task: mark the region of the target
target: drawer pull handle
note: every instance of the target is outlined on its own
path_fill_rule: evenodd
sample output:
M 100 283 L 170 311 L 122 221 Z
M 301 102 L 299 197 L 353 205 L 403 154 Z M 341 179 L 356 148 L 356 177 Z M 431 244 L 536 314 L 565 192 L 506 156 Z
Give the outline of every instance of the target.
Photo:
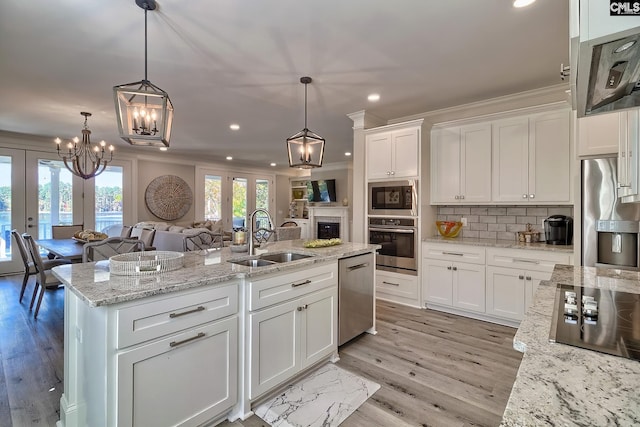
M 451 255 L 460 256 L 464 256 L 464 254 L 463 253 L 451 252 L 444 252 L 443 250 L 442 254 L 445 255 Z
M 182 340 L 183 341 L 173 341 L 169 343 L 170 347 L 175 347 L 203 337 L 205 337 L 205 332 L 201 332 L 196 335 L 196 336 Z
M 200 306 L 196 308 L 191 310 L 179 313 L 172 313 L 168 316 L 171 318 L 174 318 L 193 313 L 202 311 L 206 310 L 204 306 Z
M 513 262 L 518 262 L 534 264 L 540 264 L 540 261 L 535 260 L 521 259 L 513 258 Z
M 306 280 L 303 282 L 298 283 L 294 283 L 290 286 L 295 287 L 301 286 L 312 283 L 312 281 L 310 280 Z
M 386 281 L 381 282 L 384 284 L 396 286 L 401 286 L 397 283 L 389 282 Z
M 348 267 L 348 270 L 351 271 L 367 267 L 369 266 L 369 263 L 362 263 L 357 265 Z

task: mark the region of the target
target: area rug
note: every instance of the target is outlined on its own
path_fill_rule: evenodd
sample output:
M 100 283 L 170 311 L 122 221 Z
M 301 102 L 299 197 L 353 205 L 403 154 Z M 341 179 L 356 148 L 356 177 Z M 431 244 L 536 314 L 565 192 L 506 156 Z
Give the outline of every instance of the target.
M 285 389 L 282 393 L 258 406 L 255 410 L 255 414 L 274 427 L 336 427 L 350 415 L 372 395 L 379 389 L 380 385 L 338 367 L 332 363 L 328 363 Z

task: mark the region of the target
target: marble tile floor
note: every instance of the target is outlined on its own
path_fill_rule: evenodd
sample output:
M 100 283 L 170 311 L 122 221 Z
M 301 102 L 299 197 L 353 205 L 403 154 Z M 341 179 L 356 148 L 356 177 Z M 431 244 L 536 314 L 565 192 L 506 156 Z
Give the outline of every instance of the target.
M 258 406 L 254 413 L 273 427 L 336 427 L 350 415 L 372 395 L 380 388 L 379 384 L 354 374 L 331 363 L 328 363 L 288 387 L 280 394 Z

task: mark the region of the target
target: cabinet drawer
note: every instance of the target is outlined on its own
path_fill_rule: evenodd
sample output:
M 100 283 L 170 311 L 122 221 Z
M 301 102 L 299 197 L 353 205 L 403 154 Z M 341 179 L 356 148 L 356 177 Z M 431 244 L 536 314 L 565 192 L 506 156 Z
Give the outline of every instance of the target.
M 490 265 L 502 267 L 523 269 L 533 271 L 552 272 L 555 264 L 570 264 L 571 255 L 563 253 L 528 250 L 523 250 L 495 249 L 491 248 L 487 250 L 487 265 Z
M 337 286 L 338 280 L 338 270 L 337 263 L 329 264 L 298 271 L 257 280 L 252 280 L 249 284 L 249 310 L 254 311 L 275 304 L 296 298 L 309 293 L 332 286 Z
M 168 296 L 146 303 L 126 306 L 115 311 L 118 326 L 117 348 L 123 348 L 189 328 L 237 313 L 238 309 L 238 280 L 228 285 L 210 288 L 206 290 L 187 293 L 176 296 Z
M 411 299 L 415 299 L 418 298 L 418 281 L 416 276 L 411 276 L 378 271 L 376 273 L 376 293 L 393 295 Z
M 462 262 L 478 264 L 485 264 L 485 248 L 481 247 L 465 245 L 430 243 L 424 243 L 422 255 L 425 258 L 457 262 Z

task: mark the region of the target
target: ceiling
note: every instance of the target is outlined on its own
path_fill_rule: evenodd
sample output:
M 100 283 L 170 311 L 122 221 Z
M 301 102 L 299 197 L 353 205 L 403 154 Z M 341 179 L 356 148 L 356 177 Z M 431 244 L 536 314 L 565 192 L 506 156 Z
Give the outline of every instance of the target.
M 175 119 L 169 152 L 218 161 L 233 155 L 233 161 L 266 168 L 272 162 L 286 168 L 286 138 L 304 128 L 304 87 L 298 79 L 310 75 L 314 81 L 308 88 L 308 128 L 326 138 L 325 163 L 346 161 L 344 153 L 352 150 L 352 123 L 347 114 L 362 110 L 387 120 L 528 90 L 559 84 L 560 63 L 568 63 L 568 0 L 540 0 L 525 9 L 514 9 L 511 0 L 267 0 L 157 0 L 158 8 L 148 14 L 148 80 L 168 92 L 175 108 Z M 78 0 L 1 0 L 0 5 L 0 130 L 67 139 L 80 134 L 82 123 L 81 110 L 94 113 L 89 122 L 94 142 L 102 138 L 123 150 L 127 144 L 118 137 L 112 87 L 144 78 L 144 11 L 131 0 L 82 1 Z M 367 102 L 367 95 L 376 92 L 382 97 L 377 103 Z M 238 131 L 229 130 L 231 122 L 241 125 Z

